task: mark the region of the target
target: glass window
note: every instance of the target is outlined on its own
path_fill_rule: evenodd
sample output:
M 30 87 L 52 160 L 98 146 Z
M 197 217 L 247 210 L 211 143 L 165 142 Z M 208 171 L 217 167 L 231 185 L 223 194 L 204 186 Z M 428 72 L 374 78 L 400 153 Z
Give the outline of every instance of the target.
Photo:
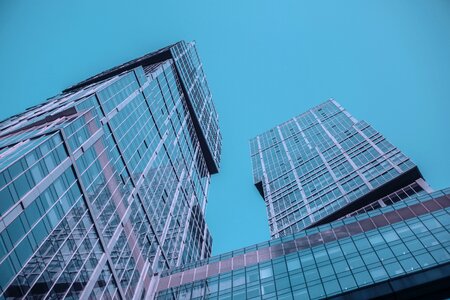
M 266 295 L 275 291 L 275 286 L 273 281 L 267 281 L 269 282 L 261 283 L 261 291 L 262 295 Z
M 19 160 L 8 168 L 9 173 L 12 179 L 13 179 L 17 176 L 24 170 L 22 166 L 21 161 Z
M 342 250 L 344 254 L 344 255 L 348 255 L 356 252 L 356 248 L 354 244 L 351 242 L 346 242 L 348 243 L 343 243 L 341 246 Z
M 292 295 L 290 291 L 288 291 L 283 294 L 282 295 L 278 294 L 276 298 L 278 300 L 290 300 L 294 299 L 292 297 Z
M 402 238 L 404 238 L 413 235 L 412 231 L 408 228 L 410 227 L 405 226 L 405 224 L 402 224 L 403 226 L 396 229 L 397 234 Z
M 209 293 L 214 293 L 218 291 L 218 281 L 217 277 L 213 277 L 215 278 L 209 279 L 207 280 L 207 284 L 209 291 Z
M 31 256 L 32 252 L 32 248 L 27 236 L 17 247 L 16 246 L 15 252 L 21 265 L 23 266 L 28 258 Z
M 410 224 L 411 229 L 417 234 L 423 232 L 427 231 L 427 228 L 418 220 L 414 220 L 414 223 L 412 224 Z
M 300 262 L 298 258 L 299 257 L 295 257 L 288 260 L 287 261 L 287 265 L 288 271 L 291 271 L 296 270 L 300 268 Z
M 368 239 L 362 238 L 364 239 L 359 239 L 354 241 L 356 245 L 356 246 L 359 250 L 360 251 L 370 248 L 370 245 L 368 241 L 366 240 Z
M 321 298 L 325 296 L 325 292 L 323 288 L 322 284 L 317 284 L 319 285 L 313 285 L 315 286 L 308 287 L 309 293 L 311 298 Z
M 305 287 L 305 289 L 297 290 L 293 292 L 294 299 L 309 299 L 308 292 Z
M 284 289 L 290 288 L 290 284 L 289 277 L 282 277 L 284 278 L 280 278 L 276 279 L 276 287 L 278 291 L 280 291 Z
M 392 277 L 392 276 L 396 276 L 401 274 L 405 272 L 404 271 L 401 265 L 397 262 L 392 262 L 394 263 L 387 264 L 384 266 L 388 274 Z
M 444 262 L 450 260 L 450 256 L 446 250 L 444 249 L 435 249 L 437 250 L 430 251 L 435 260 L 439 262 Z
M 23 224 L 21 220 L 22 219 L 18 217 L 7 227 L 7 231 L 11 240 L 11 241 L 14 245 L 19 239 L 23 237 L 25 233 L 25 229 Z
M 5 288 L 13 276 L 15 274 L 14 269 L 9 259 L 5 259 L 3 263 L 0 266 L 0 275 L 1 273 L 0 280 L 0 287 Z
M 343 256 L 343 254 L 339 246 L 338 245 L 334 245 L 334 247 L 330 248 L 327 249 L 329 257 L 333 262 L 333 259 Z
M 259 270 L 254 269 L 252 270 L 247 270 L 246 276 L 247 278 L 247 283 L 250 283 L 255 282 L 259 280 L 258 271 Z
M 43 178 L 44 177 L 44 173 L 40 164 L 37 164 L 33 166 L 30 171 L 33 178 L 36 183 L 40 182 Z
M 363 260 L 366 265 L 370 265 L 371 264 L 379 261 L 378 257 L 377 257 L 376 253 L 372 252 L 362 255 Z
M 339 284 L 337 280 L 330 280 L 332 281 L 327 281 L 323 283 L 327 295 L 330 295 L 341 291 Z
M 240 272 L 242 273 L 234 274 L 233 275 L 233 287 L 239 286 L 245 284 L 245 276 L 244 272 Z
M 258 297 L 260 294 L 260 287 L 257 285 L 253 286 L 248 286 L 247 289 L 247 298 L 249 298 Z
M 392 246 L 391 249 L 398 257 L 399 255 L 409 253 L 409 251 L 405 245 L 403 244 L 397 244 L 399 245 Z
M 438 241 L 442 244 L 447 242 L 450 241 L 450 233 L 446 231 L 442 231 L 434 234 Z
M 305 278 L 307 278 L 308 282 L 318 279 L 319 279 L 319 274 L 317 269 L 315 267 L 314 269 L 306 271 L 304 273 Z
M 421 249 L 423 249 L 423 246 L 419 240 L 413 239 L 415 240 L 412 240 L 405 242 L 405 244 L 411 253 L 412 252 Z
M 350 269 L 348 265 L 346 260 L 342 260 L 342 261 L 333 262 L 334 269 L 335 269 L 337 273 L 347 271 L 351 270 Z
M 426 246 L 424 247 L 430 247 L 436 245 L 440 244 L 439 243 L 432 235 L 428 235 L 421 238 L 421 242 Z M 419 248 L 423 248 L 421 244 L 420 247 L 418 246 Z M 440 241 L 441 243 L 443 242 L 441 241 Z M 409 249 L 409 246 L 408 247 Z
M 384 249 L 377 250 L 377 254 L 380 258 L 381 260 L 385 260 L 394 257 L 394 255 L 392 251 L 388 248 L 384 248 Z
M 304 278 L 303 273 L 300 273 L 296 274 L 290 275 L 290 279 L 292 287 L 299 286 L 303 285 L 305 283 L 305 279 Z
M 246 293 L 245 289 L 235 290 L 233 288 L 233 292 L 232 299 L 235 300 L 233 299 L 240 300 L 245 300 L 246 298 Z M 201 299 L 203 299 L 202 297 Z
M 0 191 L 0 200 L 1 198 L 0 205 L 0 215 L 1 215 L 9 209 L 14 203 L 8 187 L 5 187 L 4 189 Z
M 30 184 L 29 184 L 25 174 L 23 174 L 14 181 L 14 187 L 18 195 L 19 199 L 26 193 L 30 190 Z
M 381 236 L 377 234 L 378 235 L 375 235 L 368 237 L 369 241 L 371 244 L 371 245 L 375 247 L 376 246 L 384 243 L 384 241 Z
M 331 265 L 324 265 L 326 266 L 319 267 L 320 276 L 323 278 L 334 274 L 334 271 Z
M 25 214 L 24 214 L 29 224 L 32 225 L 37 221 L 40 216 L 39 209 L 38 211 L 38 206 L 36 201 L 33 201 L 25 210 Z
M 411 257 L 411 258 L 404 259 L 400 260 L 400 263 L 406 271 L 411 271 L 419 268 L 419 266 L 415 259 Z
M 380 280 L 388 277 L 386 272 L 383 267 L 379 267 L 377 268 L 373 268 L 369 270 L 372 277 L 375 281 L 380 281 Z
M 439 215 L 435 215 L 435 216 L 443 226 L 444 227 L 450 226 L 450 219 L 447 214 L 443 214 Z
M 424 267 L 435 264 L 435 261 L 432 256 L 428 253 L 424 253 L 424 254 L 414 256 L 420 265 Z
M 382 234 L 385 240 L 389 243 L 395 241 L 399 239 L 398 235 L 393 231 L 385 231 L 387 232 L 383 232 Z
M 303 269 L 304 268 L 307 266 L 313 265 L 314 264 L 314 260 L 312 254 L 310 253 L 300 253 L 300 258 Z
M 368 272 L 367 271 L 363 271 L 354 274 L 354 278 L 355 278 L 358 285 L 359 286 L 367 285 L 368 284 L 372 283 L 372 280 Z
M 351 289 L 356 287 L 356 283 L 353 277 L 354 276 L 346 276 L 338 278 L 340 284 L 343 290 Z
M 350 265 L 350 269 L 355 269 L 364 266 L 364 264 L 361 258 L 359 257 L 348 258 L 348 264 Z
M 283 258 L 282 262 L 274 263 L 273 268 L 275 276 L 276 275 L 282 274 L 287 272 L 286 265 Z
M 320 251 L 314 251 L 314 256 L 317 263 L 318 263 L 328 260 L 328 258 L 327 253 L 325 249 L 324 249 Z
M 260 278 L 263 279 L 273 276 L 273 274 L 271 266 L 267 266 L 265 267 L 261 267 L 260 270 Z

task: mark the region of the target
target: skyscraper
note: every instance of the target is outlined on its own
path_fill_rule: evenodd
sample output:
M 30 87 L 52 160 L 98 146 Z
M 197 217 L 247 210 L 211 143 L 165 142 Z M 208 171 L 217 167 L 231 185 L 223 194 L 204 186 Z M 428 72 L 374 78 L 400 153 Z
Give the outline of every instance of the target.
M 221 148 L 221 136 L 218 126 L 218 118 L 194 43 L 180 42 L 99 74 L 63 91 L 63 93 L 0 123 L 0 298 L 54 299 L 67 298 L 135 299 L 148 298 L 155 285 L 155 275 L 166 269 L 210 257 L 212 240 L 204 217 L 210 175 L 218 172 Z
M 419 169 L 398 149 L 386 140 L 383 136 L 364 121 L 358 121 L 334 100 L 329 100 L 286 122 L 250 140 L 254 182 L 266 203 L 272 237 L 278 237 L 338 219 L 359 210 L 372 209 L 423 191 L 432 191 L 423 179 Z
M 450 261 L 450 189 L 432 192 L 415 165 L 368 124 L 355 119 L 334 100 L 330 100 L 258 136 L 251 141 L 254 181 L 267 205 L 272 240 L 162 272 L 157 288 L 157 299 L 367 299 L 371 298 L 390 299 L 425 299 L 449 297 Z

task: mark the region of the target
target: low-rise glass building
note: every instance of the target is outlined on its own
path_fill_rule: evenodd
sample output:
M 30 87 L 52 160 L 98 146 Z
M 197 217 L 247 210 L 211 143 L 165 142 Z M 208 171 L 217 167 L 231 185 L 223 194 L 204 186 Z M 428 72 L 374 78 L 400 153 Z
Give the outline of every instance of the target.
M 433 299 L 448 296 L 450 292 L 448 282 L 450 275 L 450 188 L 441 191 L 414 196 L 394 204 L 279 238 L 163 272 L 158 285 L 157 299 L 358 299 L 382 298 L 391 299 Z

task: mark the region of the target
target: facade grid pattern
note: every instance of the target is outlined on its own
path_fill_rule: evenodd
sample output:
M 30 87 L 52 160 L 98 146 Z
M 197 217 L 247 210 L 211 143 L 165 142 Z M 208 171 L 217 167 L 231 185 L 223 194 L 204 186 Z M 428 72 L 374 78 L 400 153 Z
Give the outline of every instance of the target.
M 178 271 L 173 270 L 160 280 L 158 299 L 320 299 L 363 288 L 385 281 L 420 273 L 438 267 L 448 265 L 450 260 L 449 248 L 450 238 L 449 226 L 450 189 L 410 198 L 396 204 L 301 232 L 294 235 L 273 240 L 260 250 L 242 249 L 227 255 L 211 258 L 202 266 L 192 264 L 191 268 Z M 249 259 L 257 251 L 256 259 Z
M 314 225 L 330 215 L 339 214 L 348 205 L 357 203 L 361 197 L 379 189 L 388 182 L 408 176 L 416 167 L 407 157 L 364 121 L 357 121 L 334 100 L 330 100 L 258 136 L 250 141 L 254 181 L 263 196 L 267 206 L 270 228 L 272 237 L 282 236 Z M 419 177 L 407 180 L 413 182 Z
M 0 122 L 0 266 L 0 297 L 7 299 L 19 298 L 116 299 L 149 297 L 156 282 L 156 274 L 166 269 L 210 257 L 212 241 L 204 216 L 207 202 L 207 192 L 212 171 L 217 172 L 220 159 L 221 138 L 217 123 L 218 119 L 194 43 L 180 42 L 100 74 L 22 113 Z M 188 73 L 182 69 L 189 65 Z

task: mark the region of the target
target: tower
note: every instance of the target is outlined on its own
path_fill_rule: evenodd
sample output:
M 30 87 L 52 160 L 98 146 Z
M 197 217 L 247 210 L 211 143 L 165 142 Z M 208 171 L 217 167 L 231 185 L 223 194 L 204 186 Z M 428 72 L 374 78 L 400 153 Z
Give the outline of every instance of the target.
M 259 135 L 250 141 L 254 181 L 266 204 L 272 238 L 281 236 L 335 220 L 358 211 L 384 206 L 390 201 L 398 201 L 404 198 L 423 191 L 431 191 L 416 165 L 397 148 L 387 141 L 383 136 L 364 121 L 358 121 L 334 100 L 329 100 L 288 121 L 281 124 Z
M 204 217 L 210 176 L 219 170 L 221 139 L 217 115 L 203 70 L 194 43 L 180 42 L 106 71 L 64 90 L 61 94 L 0 123 L 0 291 L 0 296 L 7 298 L 90 298 L 136 299 L 148 296 L 155 284 L 155 275 L 168 268 L 210 257 L 212 240 Z

